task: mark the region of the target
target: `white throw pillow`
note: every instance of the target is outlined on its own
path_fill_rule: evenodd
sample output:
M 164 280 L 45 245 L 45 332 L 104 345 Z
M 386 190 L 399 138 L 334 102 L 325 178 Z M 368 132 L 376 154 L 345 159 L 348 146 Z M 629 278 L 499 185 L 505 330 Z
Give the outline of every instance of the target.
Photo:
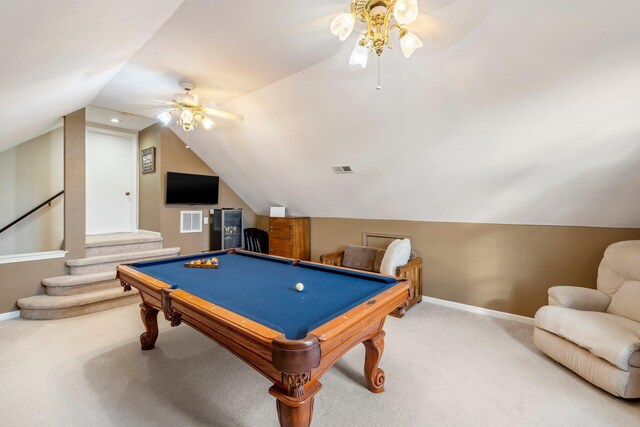
M 383 274 L 395 276 L 397 267 L 404 265 L 408 262 L 411 254 L 411 244 L 410 239 L 396 239 L 388 247 L 381 262 L 380 271 Z

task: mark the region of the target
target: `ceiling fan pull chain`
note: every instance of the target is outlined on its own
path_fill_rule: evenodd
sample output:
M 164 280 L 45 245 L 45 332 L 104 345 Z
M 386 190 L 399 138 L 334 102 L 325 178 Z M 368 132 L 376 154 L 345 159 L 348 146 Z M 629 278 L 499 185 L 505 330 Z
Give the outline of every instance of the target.
M 382 89 L 381 82 L 381 60 L 380 56 L 377 57 L 378 61 L 377 79 L 377 84 L 376 88 L 377 90 L 381 90 Z

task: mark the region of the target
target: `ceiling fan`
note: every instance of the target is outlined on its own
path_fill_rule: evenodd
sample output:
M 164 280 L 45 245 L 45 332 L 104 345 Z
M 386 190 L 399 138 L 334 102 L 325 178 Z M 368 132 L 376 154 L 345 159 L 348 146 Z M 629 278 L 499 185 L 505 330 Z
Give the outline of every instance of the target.
M 196 87 L 191 81 L 184 81 L 179 84 L 185 91 L 185 93 L 177 94 L 175 98 L 167 103 L 172 107 L 160 113 L 156 116 L 164 125 L 168 125 L 175 116 L 177 116 L 177 124 L 182 127 L 185 132 L 192 131 L 200 122 L 204 128 L 208 130 L 215 126 L 214 121 L 208 116 L 212 116 L 230 120 L 243 121 L 243 116 L 218 109 L 207 107 L 200 103 L 198 95 L 190 92 Z

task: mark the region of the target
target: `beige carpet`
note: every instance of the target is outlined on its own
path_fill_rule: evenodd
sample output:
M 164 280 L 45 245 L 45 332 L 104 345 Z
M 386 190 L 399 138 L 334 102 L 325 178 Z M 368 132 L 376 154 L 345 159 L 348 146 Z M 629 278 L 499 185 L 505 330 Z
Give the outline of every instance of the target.
M 0 322 L 0 426 L 142 426 L 146 425 L 277 426 L 275 400 L 266 393 L 270 383 L 222 348 L 185 325 L 170 329 L 162 319 L 161 333 L 155 350 L 148 352 L 139 351 L 138 336 L 142 328 L 136 305 L 132 305 L 73 319 L 46 321 L 9 320 Z M 313 426 L 640 426 L 640 401 L 625 401 L 611 396 L 590 385 L 544 356 L 533 346 L 530 326 L 423 303 L 413 308 L 404 319 L 389 319 L 387 323 L 387 344 L 381 366 L 387 371 L 386 391 L 378 396 L 367 391 L 362 374 L 364 352 L 362 346 L 356 347 L 322 378 L 323 388 L 316 398 Z

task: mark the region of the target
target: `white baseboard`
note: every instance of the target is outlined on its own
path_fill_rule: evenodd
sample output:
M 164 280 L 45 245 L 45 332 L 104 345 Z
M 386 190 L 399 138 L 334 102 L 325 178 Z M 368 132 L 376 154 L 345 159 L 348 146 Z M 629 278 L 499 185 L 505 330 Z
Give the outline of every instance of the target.
M 19 310 L 17 311 L 10 312 L 4 313 L 0 313 L 0 321 L 20 317 L 20 312 Z
M 516 321 L 530 325 L 534 325 L 534 319 L 529 317 L 517 315 L 470 305 L 450 301 L 431 297 L 423 296 L 423 301 L 429 302 L 434 304 L 448 307 L 458 309 L 465 311 L 503 319 Z
M 5 264 L 21 262 L 43 260 L 59 258 L 64 258 L 68 252 L 63 250 L 55 250 L 53 251 L 49 251 L 33 253 L 29 253 L 10 255 L 6 255 L 0 256 L 0 264 Z

